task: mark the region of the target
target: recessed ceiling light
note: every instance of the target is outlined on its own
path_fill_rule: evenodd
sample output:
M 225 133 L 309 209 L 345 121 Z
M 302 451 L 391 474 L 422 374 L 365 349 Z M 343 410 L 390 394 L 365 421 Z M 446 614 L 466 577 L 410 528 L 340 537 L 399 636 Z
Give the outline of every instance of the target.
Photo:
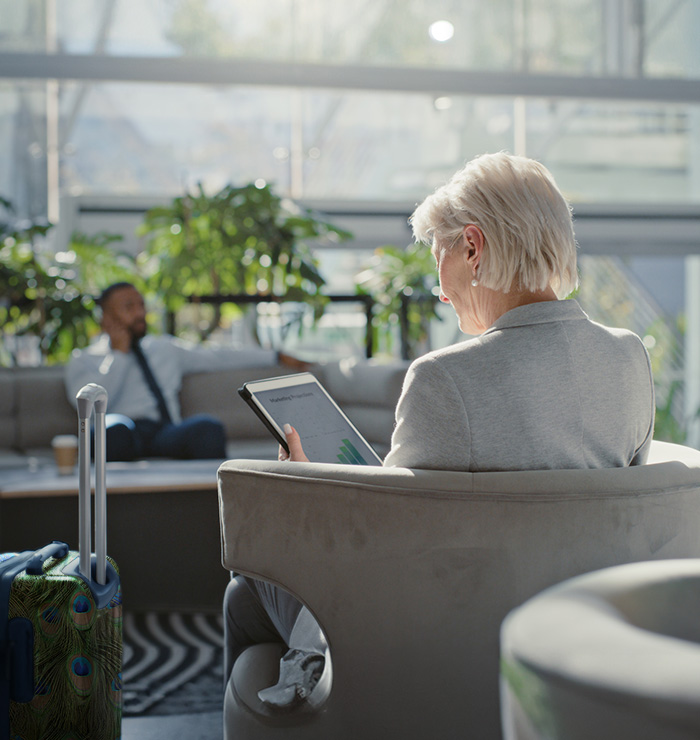
M 434 99 L 434 106 L 436 110 L 447 110 L 452 107 L 452 98 L 447 96 L 441 96 Z
M 438 42 L 445 42 L 451 39 L 454 34 L 454 26 L 450 21 L 444 20 L 438 20 L 431 24 L 429 28 L 429 34 L 432 39 Z

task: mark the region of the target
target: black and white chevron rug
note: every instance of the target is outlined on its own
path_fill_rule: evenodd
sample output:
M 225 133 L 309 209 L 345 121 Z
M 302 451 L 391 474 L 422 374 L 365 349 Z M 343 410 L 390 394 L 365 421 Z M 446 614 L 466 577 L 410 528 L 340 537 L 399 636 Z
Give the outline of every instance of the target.
M 125 612 L 123 626 L 124 651 L 123 662 L 123 712 L 125 717 L 210 712 L 223 709 L 223 624 L 221 615 L 207 614 L 160 613 L 134 613 Z

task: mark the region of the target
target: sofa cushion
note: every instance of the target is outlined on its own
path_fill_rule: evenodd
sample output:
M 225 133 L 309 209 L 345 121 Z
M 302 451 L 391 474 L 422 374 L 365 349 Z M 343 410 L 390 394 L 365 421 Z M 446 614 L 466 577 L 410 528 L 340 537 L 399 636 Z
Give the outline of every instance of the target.
M 382 363 L 374 360 L 360 360 L 351 358 L 344 360 L 324 364 L 321 369 L 322 374 L 319 378 L 333 398 L 341 405 L 348 404 L 389 408 L 393 413 L 402 389 L 404 379 L 409 363 L 403 362 Z
M 409 362 L 394 362 L 386 364 L 375 361 L 349 359 L 324 365 L 322 369 L 323 378 L 319 378 L 325 387 L 362 434 L 375 448 L 382 457 L 388 450 L 394 425 L 394 413 L 402 388 Z
M 227 439 L 268 439 L 271 435 L 253 412 L 238 394 L 238 388 L 248 381 L 264 378 L 291 374 L 297 371 L 282 366 L 269 366 L 262 368 L 231 369 L 209 372 L 188 374 L 184 377 L 180 394 L 181 410 L 183 418 L 195 414 L 206 413 L 218 418 L 225 426 Z
M 54 436 L 60 434 L 77 434 L 78 426 L 76 410 L 68 402 L 64 381 L 64 368 L 59 366 L 51 367 L 23 368 L 16 372 L 16 388 L 17 426 L 18 430 L 17 443 L 19 449 L 25 451 L 30 448 L 40 448 L 49 447 Z

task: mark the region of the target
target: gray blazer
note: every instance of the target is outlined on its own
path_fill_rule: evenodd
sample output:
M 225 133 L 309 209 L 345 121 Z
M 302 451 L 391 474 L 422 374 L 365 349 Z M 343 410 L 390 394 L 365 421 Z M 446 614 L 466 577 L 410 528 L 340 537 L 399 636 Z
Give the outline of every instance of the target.
M 645 463 L 653 433 L 655 407 L 653 383 L 649 357 L 639 337 L 629 331 L 604 327 L 589 320 L 575 300 L 540 302 L 520 307 L 503 314 L 482 336 L 424 355 L 410 366 L 396 412 L 396 424 L 385 465 L 429 469 L 481 471 L 618 467 Z

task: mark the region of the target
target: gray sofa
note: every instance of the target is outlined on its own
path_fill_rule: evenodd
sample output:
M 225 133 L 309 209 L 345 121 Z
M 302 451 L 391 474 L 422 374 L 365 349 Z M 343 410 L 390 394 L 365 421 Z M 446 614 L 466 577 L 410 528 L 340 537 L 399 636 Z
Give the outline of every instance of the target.
M 144 460 L 131 463 L 109 463 L 107 467 L 108 511 L 108 552 L 118 562 L 125 589 L 125 602 L 130 610 L 220 611 L 222 597 L 229 575 L 221 566 L 216 471 L 221 461 Z M 56 434 L 77 432 L 77 414 L 66 399 L 61 366 L 0 371 L 0 552 L 40 547 L 57 538 L 78 547 L 77 476 L 55 476 L 50 441 Z M 185 376 L 180 400 L 184 415 L 208 412 L 222 419 L 228 431 L 228 457 L 275 460 L 277 456 L 277 443 L 238 395 L 237 389 L 246 380 L 291 372 L 286 368 L 269 367 L 261 369 L 202 373 Z M 395 407 L 407 365 L 346 360 L 316 366 L 311 368 L 381 455 L 389 445 Z
M 0 369 L 0 467 L 24 465 L 29 456 L 42 461 L 51 459 L 51 440 L 57 434 L 75 434 L 77 429 L 77 414 L 67 400 L 63 380 L 63 367 L 51 367 Z M 246 380 L 292 373 L 287 367 L 276 366 L 265 368 L 198 373 L 185 376 L 181 392 L 181 408 L 184 417 L 199 413 L 209 413 L 221 419 L 227 430 L 227 457 L 232 458 L 268 459 L 276 456 L 278 447 L 268 432 L 238 395 L 237 390 Z M 381 455 L 387 451 L 393 426 L 395 405 L 399 395 L 407 363 L 380 364 L 372 361 L 343 360 L 313 366 L 312 371 L 319 379 Z

